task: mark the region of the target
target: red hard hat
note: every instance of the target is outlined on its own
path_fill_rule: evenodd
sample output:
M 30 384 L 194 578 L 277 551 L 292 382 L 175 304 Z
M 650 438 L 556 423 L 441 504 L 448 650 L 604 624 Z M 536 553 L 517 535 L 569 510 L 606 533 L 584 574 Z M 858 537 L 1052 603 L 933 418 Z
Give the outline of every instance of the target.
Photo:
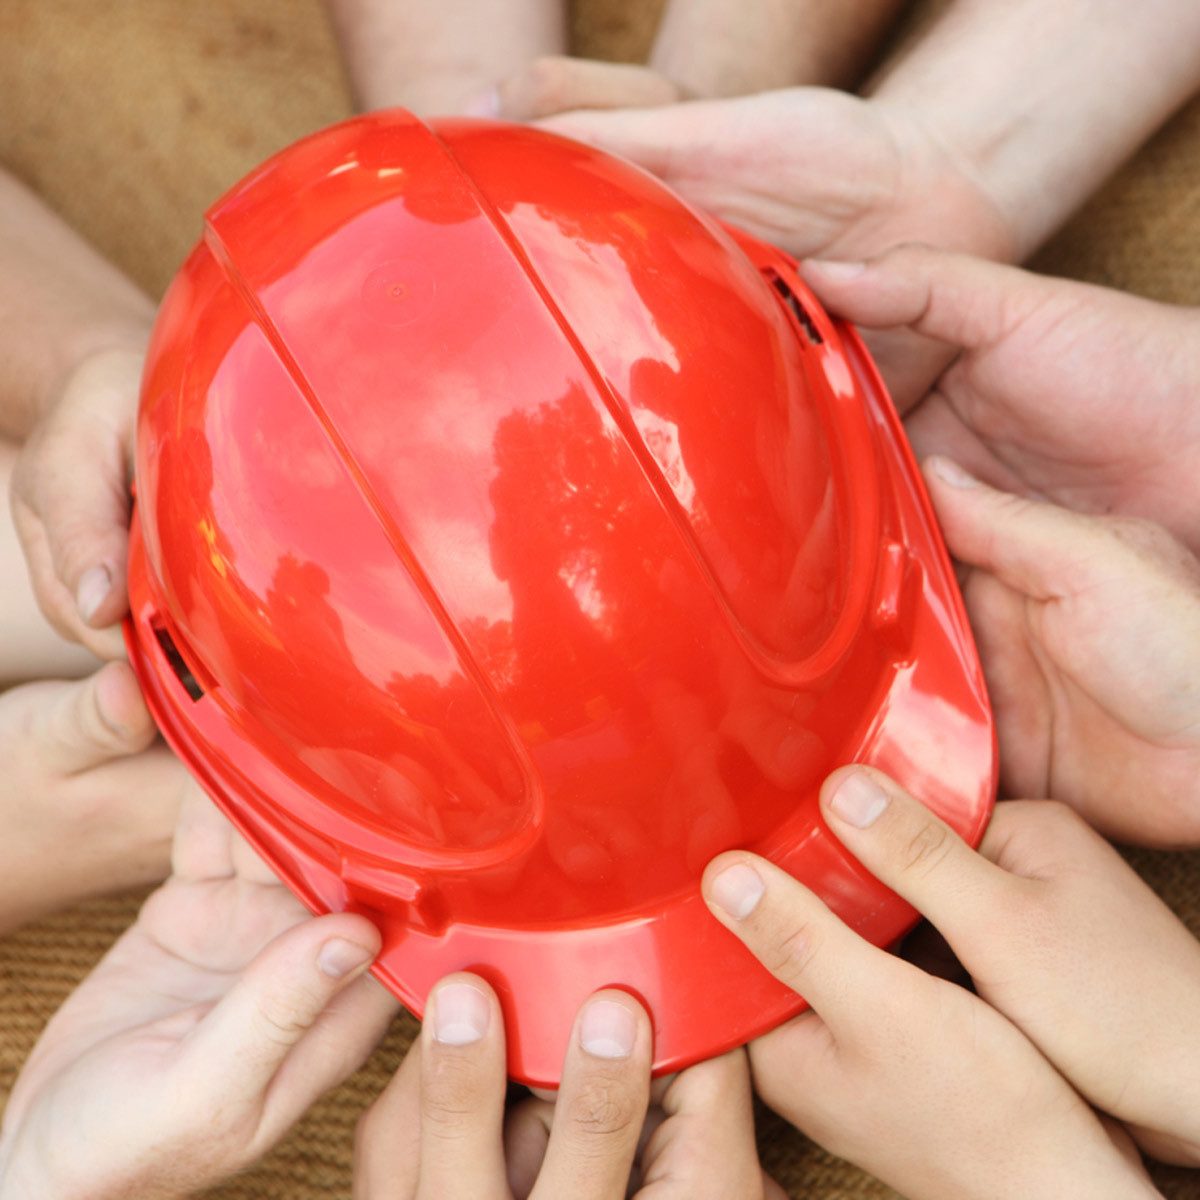
M 384 933 L 376 975 L 418 1013 L 430 986 L 451 969 L 477 970 L 497 987 L 506 1013 L 511 1073 L 530 1083 L 555 1084 L 576 1007 L 598 986 L 624 986 L 648 1004 L 656 1026 L 656 1070 L 676 1069 L 763 1033 L 803 1007 L 706 912 L 697 883 L 718 851 L 750 846 L 793 872 L 872 942 L 891 943 L 913 923 L 913 911 L 863 870 L 821 823 L 817 787 L 834 766 L 865 761 L 892 773 L 972 842 L 986 825 L 994 788 L 994 743 L 984 685 L 950 567 L 900 426 L 857 335 L 824 315 L 785 255 L 698 213 L 642 170 L 590 148 L 532 129 L 464 119 L 425 124 L 400 111 L 357 118 L 288 147 L 222 198 L 162 305 L 146 368 L 139 424 L 128 649 L 162 732 L 225 813 L 311 909 L 364 912 Z

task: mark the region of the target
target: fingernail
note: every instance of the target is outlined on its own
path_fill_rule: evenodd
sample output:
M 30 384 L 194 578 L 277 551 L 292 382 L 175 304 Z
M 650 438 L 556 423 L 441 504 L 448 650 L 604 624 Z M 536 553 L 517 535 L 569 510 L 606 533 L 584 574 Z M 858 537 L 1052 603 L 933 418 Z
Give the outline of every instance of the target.
M 104 565 L 98 565 L 87 570 L 80 579 L 76 593 L 76 605 L 81 618 L 85 623 L 89 623 L 111 591 L 112 581 L 109 570 Z
M 953 460 L 939 456 L 934 456 L 927 460 L 930 469 L 944 482 L 956 488 L 969 488 L 977 486 L 978 480 Z
M 847 823 L 858 828 L 866 828 L 873 824 L 886 808 L 889 801 L 887 795 L 867 773 L 857 772 L 847 776 L 839 783 L 830 800 L 830 807 L 837 816 Z
M 718 874 L 711 885 L 711 899 L 737 921 L 743 919 L 754 910 L 765 891 L 765 885 L 756 870 L 746 864 L 736 864 L 727 868 Z
M 334 938 L 325 943 L 321 948 L 318 955 L 318 966 L 323 973 L 331 978 L 340 979 L 363 967 L 373 959 L 374 953 L 368 948 L 343 938 Z
M 633 1050 L 637 1032 L 637 1022 L 633 1013 L 625 1006 L 613 1001 L 603 1000 L 594 1000 L 587 1005 L 582 1016 L 579 1029 L 579 1039 L 582 1048 L 590 1055 L 606 1059 L 627 1059 Z
M 818 273 L 835 282 L 848 282 L 862 275 L 866 269 L 866 263 L 861 261 L 848 261 L 820 259 L 808 260 L 807 265 L 813 267 Z
M 445 1045 L 459 1046 L 475 1043 L 482 1039 L 486 1033 L 490 1022 L 490 1006 L 487 997 L 478 988 L 466 983 L 449 983 L 438 989 L 434 998 L 433 1029 L 435 1041 Z
M 474 96 L 464 105 L 463 114 L 470 117 L 489 118 L 495 118 L 499 116 L 500 110 L 500 101 L 498 89 L 493 86 Z

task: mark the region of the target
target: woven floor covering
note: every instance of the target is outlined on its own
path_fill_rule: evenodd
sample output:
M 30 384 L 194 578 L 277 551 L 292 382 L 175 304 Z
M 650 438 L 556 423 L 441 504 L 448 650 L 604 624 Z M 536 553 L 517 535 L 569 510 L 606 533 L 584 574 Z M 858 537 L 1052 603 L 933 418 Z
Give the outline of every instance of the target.
M 343 71 L 319 0 L 126 0 L 106 5 L 84 0 L 2 0 L 0 21 L 0 162 L 23 178 L 152 294 L 159 295 L 199 232 L 201 212 L 217 195 L 268 154 L 306 132 L 350 113 Z M 1200 103 L 1194 103 L 1165 128 L 1039 257 L 1039 268 L 1178 302 L 1200 304 Z M 140 897 L 130 896 L 67 912 L 0 942 L 0 1088 L 6 1092 L 46 1019 L 135 914 Z M 350 1081 L 317 1105 L 283 1145 L 261 1166 L 211 1193 L 220 1200 L 327 1200 L 349 1196 L 352 1131 L 358 1115 L 394 1070 L 416 1026 L 404 1017 L 368 1064 Z M 893 1196 L 890 1190 L 811 1145 L 805 1138 L 768 1115 L 760 1127 L 764 1162 L 794 1197 L 823 1200 Z M 662 0 L 576 0 L 572 17 L 575 52 L 617 60 L 645 55 Z M 1135 854 L 1134 864 L 1194 931 L 1200 934 L 1200 855 Z M 1200 1173 L 1156 1169 L 1156 1179 L 1167 1196 L 1200 1200 Z

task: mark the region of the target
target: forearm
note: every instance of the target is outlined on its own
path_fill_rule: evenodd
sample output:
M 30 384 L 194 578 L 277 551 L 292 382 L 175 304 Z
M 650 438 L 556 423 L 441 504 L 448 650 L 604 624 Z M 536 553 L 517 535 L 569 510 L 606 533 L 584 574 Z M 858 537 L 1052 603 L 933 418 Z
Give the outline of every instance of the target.
M 423 115 L 460 112 L 473 97 L 512 75 L 540 55 L 565 54 L 567 42 L 565 0 L 407 0 L 327 0 L 331 16 L 343 52 L 358 107 L 368 109 L 400 105 Z
M 0 170 L 0 435 L 23 440 L 60 382 L 85 357 L 108 349 L 143 346 L 153 317 L 153 304 L 143 293 L 25 187 Z
M 1045 240 L 1094 189 L 1200 85 L 1200 5 L 1193 0 L 1146 0 L 1134 8 L 1115 0 L 959 0 L 924 38 L 879 81 L 874 97 L 901 118 L 915 120 L 941 143 L 977 182 L 1011 227 L 1014 252 L 1022 258 Z
M 853 86 L 904 0 L 758 0 L 748 5 L 744 0 L 669 0 L 649 64 L 690 95 L 713 97 L 736 95 L 803 84 Z

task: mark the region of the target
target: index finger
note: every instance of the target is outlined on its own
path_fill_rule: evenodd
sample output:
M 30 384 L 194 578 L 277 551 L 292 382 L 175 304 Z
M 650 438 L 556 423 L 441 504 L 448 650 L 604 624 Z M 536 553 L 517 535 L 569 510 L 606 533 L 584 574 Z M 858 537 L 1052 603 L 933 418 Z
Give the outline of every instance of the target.
M 711 912 L 740 939 L 769 972 L 811 1004 L 835 1038 L 857 1039 L 877 1026 L 875 1010 L 889 992 L 888 979 L 913 969 L 866 941 L 842 921 L 814 893 L 769 861 L 745 851 L 730 851 L 715 858 L 706 869 L 702 883 L 703 896 Z

